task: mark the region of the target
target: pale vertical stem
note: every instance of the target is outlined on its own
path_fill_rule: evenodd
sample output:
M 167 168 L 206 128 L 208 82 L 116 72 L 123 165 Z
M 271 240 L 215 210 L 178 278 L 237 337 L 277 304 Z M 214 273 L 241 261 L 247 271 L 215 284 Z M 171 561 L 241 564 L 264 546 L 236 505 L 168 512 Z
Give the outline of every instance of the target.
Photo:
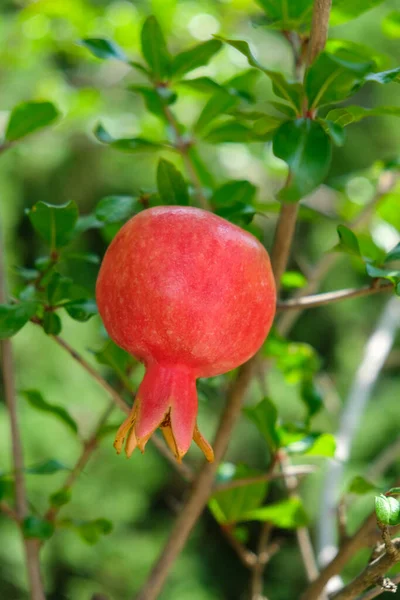
M 15 387 L 13 355 L 11 341 L 8 339 L 1 341 L 1 358 L 3 382 L 5 399 L 8 408 L 10 419 L 11 443 L 15 477 L 15 488 L 16 510 L 20 524 L 28 513 L 28 508 L 24 474 L 24 463 L 22 446 L 17 411 L 17 400 Z M 45 600 L 40 570 L 39 549 L 39 540 L 27 539 L 23 538 L 27 569 L 31 596 L 31 600 Z M 7 297 L 3 241 L 0 234 L 0 303 L 6 302 Z

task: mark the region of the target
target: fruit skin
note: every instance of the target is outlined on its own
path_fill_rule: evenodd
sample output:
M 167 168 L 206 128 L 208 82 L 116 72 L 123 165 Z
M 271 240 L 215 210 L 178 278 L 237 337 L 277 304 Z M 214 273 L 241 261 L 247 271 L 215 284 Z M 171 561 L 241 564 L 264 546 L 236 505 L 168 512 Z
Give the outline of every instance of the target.
M 178 459 L 188 450 L 192 436 L 205 449 L 205 442 L 195 427 L 197 408 L 195 379 L 224 373 L 247 361 L 261 346 L 271 326 L 275 313 L 276 295 L 273 275 L 267 251 L 251 234 L 209 212 L 195 208 L 169 206 L 148 209 L 135 216 L 122 227 L 108 248 L 101 267 L 96 288 L 97 303 L 107 331 L 114 341 L 145 364 L 146 375 L 139 389 L 133 410 L 117 436 L 116 446 L 119 451 L 130 429 L 127 443 L 130 453 L 137 444 L 142 450 L 153 431 L 159 425 Z

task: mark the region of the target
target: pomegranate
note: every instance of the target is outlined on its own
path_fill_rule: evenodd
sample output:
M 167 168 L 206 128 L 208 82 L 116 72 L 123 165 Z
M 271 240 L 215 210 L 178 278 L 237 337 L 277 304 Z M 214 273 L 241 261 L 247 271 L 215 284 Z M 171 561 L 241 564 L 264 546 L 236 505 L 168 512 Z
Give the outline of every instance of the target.
M 195 208 L 166 206 L 148 209 L 136 215 L 123 226 L 111 243 L 102 262 L 96 288 L 98 308 L 110 337 L 120 346 L 145 364 L 146 371 L 131 412 L 118 431 L 114 445 L 119 454 L 126 438 L 125 450 L 128 458 L 137 446 L 143 452 L 148 439 L 159 426 L 168 445 L 179 462 L 188 450 L 192 440 L 201 448 L 208 460 L 213 461 L 213 450 L 200 433 L 196 423 L 197 409 L 196 378 L 213 376 L 224 373 L 242 364 L 255 354 L 263 342 L 272 324 L 276 305 L 274 280 L 267 251 L 251 234 L 209 212 Z

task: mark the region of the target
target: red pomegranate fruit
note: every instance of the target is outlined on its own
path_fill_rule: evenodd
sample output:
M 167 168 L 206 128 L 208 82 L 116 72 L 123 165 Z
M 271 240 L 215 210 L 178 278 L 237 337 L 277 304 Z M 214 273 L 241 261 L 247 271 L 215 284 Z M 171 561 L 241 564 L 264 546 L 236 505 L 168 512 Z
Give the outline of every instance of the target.
M 209 212 L 194 208 L 169 206 L 148 209 L 136 215 L 124 225 L 110 244 L 101 266 L 96 289 L 98 308 L 110 337 L 120 346 L 145 364 L 146 371 L 130 414 L 118 431 L 114 445 L 119 454 L 126 438 L 125 450 L 128 457 L 137 446 L 142 451 L 153 432 L 160 426 L 167 443 L 179 462 L 188 450 L 192 440 L 201 448 L 208 460 L 213 461 L 213 450 L 200 433 L 196 424 L 197 410 L 196 378 L 219 375 L 237 367 L 254 355 L 264 341 L 274 318 L 276 299 L 274 279 L 267 252 L 257 239 L 244 230 Z

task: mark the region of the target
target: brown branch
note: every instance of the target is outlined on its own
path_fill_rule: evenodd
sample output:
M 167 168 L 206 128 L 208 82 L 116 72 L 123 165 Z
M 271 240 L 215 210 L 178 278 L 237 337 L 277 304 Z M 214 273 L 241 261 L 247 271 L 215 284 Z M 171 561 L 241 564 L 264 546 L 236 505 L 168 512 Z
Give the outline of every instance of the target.
M 277 311 L 294 310 L 300 309 L 303 310 L 334 303 L 349 299 L 370 295 L 383 292 L 388 292 L 393 290 L 393 283 L 386 283 L 375 287 L 367 286 L 360 288 L 353 288 L 340 290 L 297 298 L 290 299 L 285 301 L 278 302 L 277 307 Z
M 328 34 L 329 19 L 332 1 L 333 0 L 314 0 L 314 5 L 310 39 L 309 41 L 307 55 L 307 66 L 312 64 L 320 52 L 324 49 Z
M 163 104 L 163 112 L 174 134 L 176 143 L 176 147 L 183 159 L 186 169 L 196 193 L 197 199 L 200 205 L 204 209 L 209 210 L 209 202 L 204 194 L 202 185 L 191 159 L 189 149 L 190 151 L 190 145 L 183 139 L 179 130 L 179 126 L 175 117 L 169 107 Z
M 20 524 L 29 514 L 24 474 L 24 459 L 17 412 L 17 400 L 14 375 L 14 364 L 12 347 L 10 339 L 1 340 L 1 361 L 5 401 L 10 415 L 11 444 L 15 478 L 15 489 L 16 513 Z M 40 570 L 39 545 L 38 540 L 23 537 L 23 541 L 31 596 L 31 600 L 45 600 L 44 590 Z M 7 297 L 6 288 L 6 281 L 4 269 L 3 243 L 0 238 L 0 303 L 4 303 Z
M 271 260 L 272 268 L 274 273 L 277 293 L 279 295 L 281 277 L 285 271 L 288 261 L 292 240 L 294 236 L 297 215 L 298 213 L 298 203 L 282 203 L 276 227 L 273 245 L 271 253 Z
M 382 584 L 365 593 L 359 600 L 372 600 L 380 595 L 386 591 L 382 588 Z M 392 583 L 396 585 L 400 583 L 400 574 L 390 578 Z
M 273 526 L 270 522 L 264 522 L 261 527 L 261 531 L 258 543 L 257 550 L 256 564 L 252 567 L 251 585 L 250 600 L 259 600 L 262 598 L 263 590 L 263 576 L 267 562 L 271 558 L 267 552 L 267 549 Z
M 6 502 L 2 501 L 1 503 L 0 501 L 0 512 L 2 512 L 10 518 L 19 524 L 20 523 L 20 519 L 16 511 L 11 508 Z
M 273 480 L 285 478 L 287 476 L 294 476 L 298 477 L 310 474 L 316 471 L 317 467 L 313 465 L 301 465 L 299 466 L 289 466 L 285 472 L 286 473 L 280 472 L 269 473 L 269 472 L 254 476 L 234 480 L 214 486 L 213 493 L 234 489 L 256 483 L 272 481 Z
M 235 551 L 244 566 L 251 569 L 257 562 L 257 555 L 253 552 L 244 546 L 234 535 L 229 525 L 221 525 L 220 528 L 224 536 Z
M 398 562 L 400 561 L 400 538 L 391 542 L 392 550 L 386 552 L 369 564 L 367 566 L 362 573 L 346 586 L 331 596 L 331 600 L 353 600 L 356 598 L 370 586 L 375 585 L 384 578 L 385 574 Z

